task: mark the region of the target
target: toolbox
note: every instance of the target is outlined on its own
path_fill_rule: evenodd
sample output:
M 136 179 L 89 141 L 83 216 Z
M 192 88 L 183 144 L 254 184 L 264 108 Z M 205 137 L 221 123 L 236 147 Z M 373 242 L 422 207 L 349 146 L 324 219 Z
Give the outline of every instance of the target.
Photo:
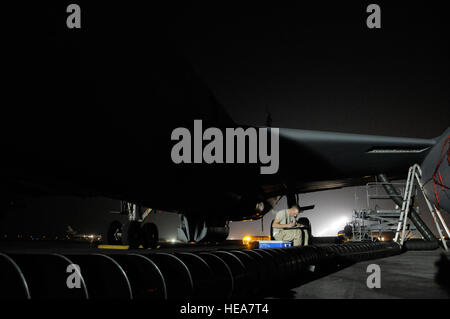
M 259 241 L 259 247 L 260 249 L 269 248 L 283 248 L 290 247 L 292 246 L 292 242 L 288 241 L 282 241 L 266 240 L 263 240 Z

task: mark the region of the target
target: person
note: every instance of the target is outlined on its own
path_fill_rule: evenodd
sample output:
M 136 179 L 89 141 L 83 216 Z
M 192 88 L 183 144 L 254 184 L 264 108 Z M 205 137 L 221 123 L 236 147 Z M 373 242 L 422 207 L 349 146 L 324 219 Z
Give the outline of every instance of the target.
M 275 217 L 273 224 L 273 232 L 275 240 L 293 241 L 293 246 L 301 246 L 303 236 L 305 236 L 305 246 L 308 245 L 308 236 L 307 231 L 303 232 L 300 228 L 293 228 L 299 226 L 304 226 L 297 223 L 296 218 L 300 212 L 300 208 L 297 204 L 293 204 L 290 208 L 278 211 Z

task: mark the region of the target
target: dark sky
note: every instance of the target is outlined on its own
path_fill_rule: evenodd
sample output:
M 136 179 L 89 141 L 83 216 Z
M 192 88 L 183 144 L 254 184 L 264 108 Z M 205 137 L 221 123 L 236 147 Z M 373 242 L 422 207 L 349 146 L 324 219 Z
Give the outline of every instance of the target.
M 175 41 L 187 55 L 235 121 L 244 124 L 264 125 L 266 108 L 272 113 L 273 125 L 281 127 L 400 136 L 409 136 L 430 138 L 440 135 L 449 124 L 450 113 L 449 100 L 449 38 L 446 29 L 448 21 L 444 20 L 443 9 L 437 5 L 429 7 L 407 5 L 400 3 L 395 7 L 379 2 L 381 9 L 382 28 L 378 30 L 368 29 L 366 25 L 366 3 L 359 2 L 342 2 L 332 5 L 320 1 L 315 7 L 299 2 L 286 4 L 254 5 L 198 5 L 185 11 L 184 18 L 173 25 Z

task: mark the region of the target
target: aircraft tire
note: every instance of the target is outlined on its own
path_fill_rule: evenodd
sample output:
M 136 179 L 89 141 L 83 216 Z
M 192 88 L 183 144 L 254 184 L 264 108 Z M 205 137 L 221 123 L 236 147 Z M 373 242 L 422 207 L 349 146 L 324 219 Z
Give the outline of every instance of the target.
M 158 244 L 159 238 L 159 234 L 157 226 L 153 223 L 145 223 L 142 227 L 142 244 L 144 248 L 155 248 Z
M 139 247 L 142 242 L 142 231 L 140 223 L 137 221 L 130 221 L 127 226 L 126 229 L 125 234 L 124 234 L 128 244 L 130 250 L 131 249 L 135 249 L 139 248 Z

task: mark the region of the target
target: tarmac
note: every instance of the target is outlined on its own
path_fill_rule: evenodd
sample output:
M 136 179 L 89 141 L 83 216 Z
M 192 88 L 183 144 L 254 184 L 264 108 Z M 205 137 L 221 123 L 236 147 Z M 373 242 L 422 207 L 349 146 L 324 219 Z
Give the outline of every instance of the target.
M 335 299 L 395 299 L 399 298 L 406 299 L 450 299 L 450 294 L 445 290 L 436 282 L 435 277 L 438 269 L 436 264 L 444 250 L 438 249 L 433 251 L 409 251 L 402 254 L 386 258 L 366 261 L 357 263 L 350 266 L 339 271 L 307 283 L 290 291 L 289 298 L 296 299 L 314 299 L 318 298 Z M 375 264 L 380 266 L 380 288 L 369 288 L 367 284 L 368 277 L 373 273 L 367 271 L 370 264 Z M 445 253 L 449 257 L 450 253 Z

